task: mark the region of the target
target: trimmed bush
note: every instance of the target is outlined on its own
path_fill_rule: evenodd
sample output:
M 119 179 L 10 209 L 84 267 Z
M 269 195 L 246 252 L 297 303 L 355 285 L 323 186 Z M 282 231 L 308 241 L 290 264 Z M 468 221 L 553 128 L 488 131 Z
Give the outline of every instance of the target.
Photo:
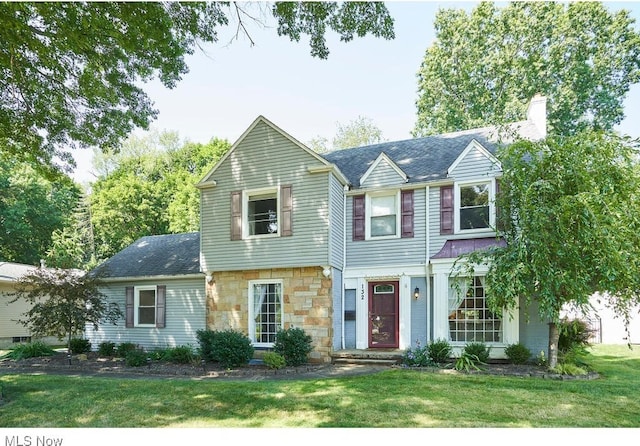
M 286 364 L 285 359 L 283 356 L 275 352 L 267 352 L 263 358 L 263 362 L 271 369 L 279 369 L 284 368 Z
M 71 353 L 78 354 L 87 353 L 91 351 L 91 343 L 89 340 L 81 338 L 71 338 L 70 343 Z
M 253 358 L 254 350 L 250 339 L 242 333 L 234 330 L 226 330 L 205 334 L 204 347 L 200 346 L 204 358 L 207 353 L 206 359 L 212 360 L 218 362 L 225 368 L 231 368 L 246 365 Z
M 187 364 L 191 363 L 195 360 L 195 356 L 193 351 L 190 346 L 179 346 L 171 348 L 165 350 L 162 359 L 174 363 L 183 364 Z
M 116 344 L 112 342 L 108 341 L 104 341 L 99 344 L 98 349 L 98 355 L 104 357 L 110 357 L 115 356 L 116 352 Z
M 118 357 L 125 358 L 129 352 L 134 351 L 139 349 L 137 345 L 137 344 L 130 342 L 126 342 L 119 344 L 116 349 L 116 354 Z
M 12 349 L 9 353 L 4 356 L 7 358 L 17 360 L 35 357 L 50 356 L 56 352 L 51 347 L 40 341 L 36 341 L 31 343 L 23 344 L 19 345 Z
M 292 327 L 288 329 L 278 331 L 275 338 L 274 351 L 284 357 L 285 361 L 288 366 L 298 366 L 307 362 L 309 353 L 312 351 L 312 338 L 301 329 Z
M 473 358 L 477 358 L 475 362 L 487 363 L 490 355 L 490 348 L 485 344 L 481 342 L 473 342 L 468 344 L 464 348 L 464 352 Z
M 438 339 L 429 343 L 428 350 L 428 355 L 430 360 L 437 364 L 442 364 L 448 361 L 452 354 L 452 348 L 448 340 L 442 339 Z
M 217 333 L 218 332 L 207 329 L 203 330 L 198 330 L 196 334 L 199 345 L 200 356 L 204 359 L 208 361 L 215 361 L 216 359 L 214 358 L 213 349 L 214 340 Z
M 558 326 L 559 332 L 558 349 L 559 353 L 566 352 L 578 347 L 587 348 L 590 344 L 589 340 L 593 334 L 585 321 L 578 319 L 571 320 L 567 319 L 563 319 Z
M 147 364 L 147 358 L 149 358 L 148 354 L 142 349 L 137 348 L 127 352 L 125 358 L 125 362 L 126 366 L 139 367 Z
M 505 354 L 510 362 L 514 364 L 524 364 L 528 362 L 532 355 L 531 351 L 527 347 L 520 343 L 508 345 L 505 349 Z

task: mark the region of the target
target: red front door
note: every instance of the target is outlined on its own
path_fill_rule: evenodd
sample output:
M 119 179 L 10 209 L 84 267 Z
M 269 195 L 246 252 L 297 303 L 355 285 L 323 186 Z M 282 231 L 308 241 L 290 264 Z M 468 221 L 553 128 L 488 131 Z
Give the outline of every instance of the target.
M 369 348 L 398 348 L 399 330 L 399 293 L 399 282 L 395 281 L 389 281 L 385 282 L 369 282 Z

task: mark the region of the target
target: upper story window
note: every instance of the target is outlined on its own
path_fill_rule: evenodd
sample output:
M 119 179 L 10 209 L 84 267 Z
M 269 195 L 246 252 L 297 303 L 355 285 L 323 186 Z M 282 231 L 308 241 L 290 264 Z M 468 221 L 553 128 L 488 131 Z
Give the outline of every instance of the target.
M 459 186 L 460 203 L 459 208 L 459 230 L 465 230 L 487 228 L 491 227 L 490 208 L 490 182 L 477 184 L 465 185 Z
M 496 180 L 491 180 L 460 183 L 453 185 L 440 187 L 440 234 L 447 234 L 473 232 L 485 232 L 494 228 L 496 223 L 495 208 L 495 200 Z
M 231 192 L 231 240 L 239 240 L 257 237 L 281 237 L 292 236 L 292 222 L 293 208 L 292 185 L 281 185 L 281 186 L 261 189 Z
M 377 193 L 353 196 L 353 241 L 390 238 L 409 238 L 414 236 L 414 190 L 404 190 L 388 193 Z
M 277 190 L 271 190 L 246 194 L 246 205 L 247 209 L 246 216 L 246 226 L 249 236 L 276 234 L 278 233 L 278 197 Z
M 390 195 L 368 196 L 368 213 L 369 217 L 368 222 L 368 238 L 394 236 L 398 235 L 397 229 L 398 225 L 399 207 L 398 193 L 394 193 Z

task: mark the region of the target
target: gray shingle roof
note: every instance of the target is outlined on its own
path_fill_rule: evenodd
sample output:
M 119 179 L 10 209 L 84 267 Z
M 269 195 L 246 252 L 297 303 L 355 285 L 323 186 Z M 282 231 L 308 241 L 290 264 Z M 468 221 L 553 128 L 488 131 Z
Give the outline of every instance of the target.
M 503 136 L 498 136 L 499 132 L 496 127 L 489 127 L 400 141 L 388 142 L 336 151 L 321 155 L 329 162 L 335 164 L 355 188 L 360 187 L 359 180 L 383 151 L 395 164 L 407 174 L 409 183 L 416 183 L 440 180 L 446 178 L 447 170 L 468 145 L 474 139 L 490 152 L 494 154 L 498 146 L 498 141 L 507 142 L 513 138 L 506 133 L 515 132 L 526 139 L 535 139 L 540 136 L 534 125 L 527 121 L 510 124 L 509 130 L 499 131 Z
M 103 278 L 138 277 L 143 277 L 196 274 L 200 272 L 199 256 L 200 252 L 200 236 L 198 232 L 151 236 L 142 237 L 98 266 L 92 271 L 92 275 L 98 275 Z
M 8 262 L 0 262 L 0 282 L 13 282 L 17 281 L 20 277 L 37 269 L 37 266 Z

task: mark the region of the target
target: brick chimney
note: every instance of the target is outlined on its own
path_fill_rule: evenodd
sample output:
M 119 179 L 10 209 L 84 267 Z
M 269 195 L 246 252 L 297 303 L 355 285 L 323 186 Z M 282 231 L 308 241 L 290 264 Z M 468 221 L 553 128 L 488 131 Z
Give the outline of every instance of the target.
M 527 120 L 532 123 L 541 134 L 542 138 L 545 138 L 547 135 L 547 115 L 546 108 L 547 98 L 537 93 L 532 99 L 528 107 L 527 112 Z

